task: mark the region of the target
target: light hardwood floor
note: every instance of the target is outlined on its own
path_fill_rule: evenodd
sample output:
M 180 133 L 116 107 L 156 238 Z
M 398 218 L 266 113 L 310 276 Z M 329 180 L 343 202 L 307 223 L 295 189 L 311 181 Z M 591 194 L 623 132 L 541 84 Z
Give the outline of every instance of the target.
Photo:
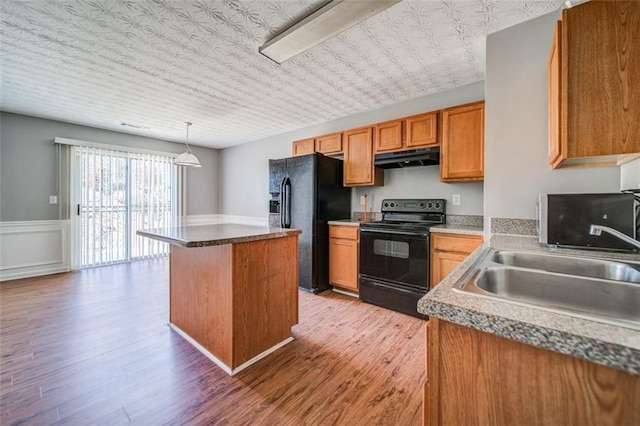
M 316 295 L 300 292 L 300 323 L 293 328 L 294 341 L 236 376 L 229 377 L 168 327 L 168 259 L 159 259 L 36 278 L 0 283 L 0 424 L 141 424 L 312 425 L 419 425 L 421 421 L 422 387 L 424 380 L 424 321 L 383 309 L 331 292 Z

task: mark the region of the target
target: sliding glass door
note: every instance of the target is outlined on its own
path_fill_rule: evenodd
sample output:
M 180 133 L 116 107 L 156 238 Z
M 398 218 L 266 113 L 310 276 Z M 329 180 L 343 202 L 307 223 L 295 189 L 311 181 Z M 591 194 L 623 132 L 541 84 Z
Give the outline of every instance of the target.
M 170 156 L 124 151 L 94 147 L 74 146 L 72 150 L 72 191 L 71 198 L 74 202 L 72 221 L 74 237 L 72 251 L 77 269 L 164 255 L 168 253 L 168 244 L 136 236 L 137 229 L 163 228 L 177 225 L 178 207 L 178 173 Z

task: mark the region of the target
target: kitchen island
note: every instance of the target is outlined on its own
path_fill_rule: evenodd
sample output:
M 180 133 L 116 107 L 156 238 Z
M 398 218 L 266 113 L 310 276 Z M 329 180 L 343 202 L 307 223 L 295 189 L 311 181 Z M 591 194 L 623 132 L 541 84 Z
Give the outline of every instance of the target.
M 170 243 L 170 326 L 230 375 L 235 374 L 293 340 L 290 328 L 298 322 L 298 237 L 300 230 L 229 224 L 218 224 L 137 231 L 138 235 Z

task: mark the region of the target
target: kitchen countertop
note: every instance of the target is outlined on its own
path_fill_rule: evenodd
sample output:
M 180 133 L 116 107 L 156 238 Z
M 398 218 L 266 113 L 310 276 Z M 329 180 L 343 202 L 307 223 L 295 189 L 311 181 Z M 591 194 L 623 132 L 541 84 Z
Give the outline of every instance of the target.
M 328 225 L 335 225 L 352 226 L 359 227 L 361 223 L 365 221 L 347 219 L 343 219 L 341 220 L 333 220 L 327 221 Z
M 430 232 L 435 233 L 464 234 L 462 235 L 474 235 L 483 236 L 483 228 L 479 226 L 456 225 L 450 224 L 444 224 L 442 225 L 435 225 L 430 228 Z M 342 220 L 336 220 L 328 221 L 328 225 L 333 225 L 354 226 L 359 227 L 361 223 L 368 221 L 345 219 Z
M 442 233 L 453 234 L 472 235 L 483 236 L 484 234 L 483 227 L 475 226 L 456 225 L 448 224 L 443 225 L 435 225 L 430 228 L 430 233 Z
M 446 278 L 418 302 L 418 311 L 424 314 L 454 323 L 535 346 L 544 348 L 636 374 L 640 374 L 640 331 L 592 320 L 552 312 L 531 306 L 490 299 L 471 294 L 455 291 L 451 288 L 481 255 L 486 247 L 502 249 L 537 251 L 639 261 L 640 255 L 609 253 L 541 247 L 536 237 L 497 234 L 473 253 Z
M 170 228 L 146 230 L 137 230 L 138 235 L 185 247 L 201 247 L 245 242 L 284 237 L 301 234 L 301 230 L 297 229 L 274 228 L 226 223 L 222 224 L 195 226 L 174 227 Z

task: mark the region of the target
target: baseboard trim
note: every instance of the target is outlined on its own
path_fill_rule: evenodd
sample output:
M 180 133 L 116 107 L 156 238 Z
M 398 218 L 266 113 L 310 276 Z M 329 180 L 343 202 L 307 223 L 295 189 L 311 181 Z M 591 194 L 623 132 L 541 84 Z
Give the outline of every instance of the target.
M 282 347 L 294 340 L 294 338 L 290 337 L 277 344 L 270 348 L 247 361 L 234 369 L 228 366 L 205 348 L 199 343 L 185 332 L 173 323 L 168 323 L 169 327 L 192 345 L 200 352 L 202 353 L 226 373 L 232 376 L 240 372 L 255 363 Z

